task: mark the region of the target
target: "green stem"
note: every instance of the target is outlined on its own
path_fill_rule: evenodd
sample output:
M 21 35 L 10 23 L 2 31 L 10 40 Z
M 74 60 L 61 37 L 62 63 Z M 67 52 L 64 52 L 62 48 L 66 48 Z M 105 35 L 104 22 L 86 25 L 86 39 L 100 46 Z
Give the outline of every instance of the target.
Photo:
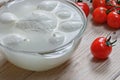
M 115 46 L 113 44 L 117 42 L 117 40 L 112 41 L 114 42 L 109 41 L 111 40 L 111 36 L 107 39 L 106 44 L 108 46 Z
M 106 10 L 106 14 L 108 14 L 113 10 Z
M 107 10 L 106 13 L 107 14 L 108 14 L 112 11 L 116 9 L 116 7 L 114 7 L 112 8 Z
M 92 0 L 90 0 L 90 3 L 92 3 Z
M 111 41 L 111 45 L 112 45 L 118 41 L 116 40 L 112 42 Z
M 120 4 L 120 0 L 117 0 L 117 3 Z
M 120 8 L 120 6 L 115 6 L 111 4 L 109 4 L 107 5 L 113 7 L 105 12 L 107 13 L 105 14 L 108 14 L 112 11 L 118 8 Z M 120 14 L 120 10 L 117 10 L 117 13 Z
M 106 44 L 107 46 L 111 46 L 111 43 L 107 41 Z
M 105 0 L 106 4 L 107 3 L 111 0 Z
M 110 42 L 111 38 L 111 35 L 107 40 L 107 42 Z
M 112 5 L 111 2 L 110 4 L 108 0 L 107 6 L 110 6 L 116 8 L 120 8 L 120 6 Z M 120 1 L 120 0 L 119 0 L 119 1 Z
M 120 10 L 118 10 L 117 13 L 120 14 Z
M 78 0 L 77 2 L 84 2 L 82 0 Z

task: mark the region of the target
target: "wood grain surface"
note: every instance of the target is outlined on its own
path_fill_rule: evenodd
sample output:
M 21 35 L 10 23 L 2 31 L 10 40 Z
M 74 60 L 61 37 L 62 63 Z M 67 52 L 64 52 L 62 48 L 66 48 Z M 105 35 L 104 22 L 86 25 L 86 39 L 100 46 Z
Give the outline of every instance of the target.
M 90 14 L 88 18 L 88 23 L 87 28 L 83 36 L 82 41 L 77 49 L 73 54 L 69 60 L 65 63 L 58 67 L 48 71 L 42 72 L 37 72 L 29 71 L 19 68 L 12 64 L 8 62 L 5 58 L 5 57 L 1 51 L 0 55 L 0 80 L 120 80 L 120 76 L 119 78 L 120 72 L 120 34 L 119 36 L 120 31 L 118 30 L 113 30 L 109 28 L 108 27 L 106 24 L 102 25 L 98 25 L 94 23 L 93 23 L 92 19 L 92 15 Z M 116 46 L 113 47 L 113 49 L 112 53 L 108 59 L 102 61 L 94 59 L 92 55 L 91 54 L 90 50 L 90 46 L 92 42 L 96 37 L 101 36 L 106 36 L 110 33 L 114 32 L 115 31 L 117 32 L 117 36 L 115 35 L 113 35 L 113 37 L 117 37 L 118 41 L 116 45 Z

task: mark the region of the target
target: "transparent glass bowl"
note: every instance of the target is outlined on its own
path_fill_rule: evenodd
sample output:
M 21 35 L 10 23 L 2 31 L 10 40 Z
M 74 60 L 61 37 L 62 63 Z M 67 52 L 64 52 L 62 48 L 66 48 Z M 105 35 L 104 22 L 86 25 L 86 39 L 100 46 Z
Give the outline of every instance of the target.
M 5 55 L 8 60 L 9 61 L 17 66 L 28 70 L 37 71 L 42 71 L 50 69 L 58 66 L 63 63 L 70 58 L 70 57 L 76 49 L 78 46 L 81 40 L 83 33 L 84 32 L 86 28 L 86 24 L 87 22 L 86 17 L 84 13 L 74 2 L 70 1 L 66 1 L 58 0 L 60 1 L 70 6 L 71 6 L 78 12 L 82 19 L 83 23 L 82 29 L 80 31 L 75 38 L 66 44 L 60 47 L 53 50 L 44 52 L 45 53 L 36 51 L 33 52 L 31 51 L 27 51 L 19 50 L 11 49 L 11 48 L 5 45 L 1 42 L 0 41 L 0 45 L 2 49 L 5 54 Z M 16 3 L 21 2 L 17 0 L 12 2 L 4 6 L 14 5 L 14 3 Z M 35 1 L 33 0 L 29 0 L 30 2 Z M 23 1 L 25 0 L 20 0 Z

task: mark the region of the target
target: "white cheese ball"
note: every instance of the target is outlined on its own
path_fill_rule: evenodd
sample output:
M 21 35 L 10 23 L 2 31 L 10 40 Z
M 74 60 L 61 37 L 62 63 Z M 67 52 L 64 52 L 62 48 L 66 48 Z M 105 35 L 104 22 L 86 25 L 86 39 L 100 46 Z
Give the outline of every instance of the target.
M 56 15 L 61 19 L 65 19 L 70 18 L 72 14 L 71 13 L 70 11 L 65 10 L 61 10 L 58 12 L 56 12 Z
M 62 23 L 61 23 L 59 27 L 60 30 L 64 32 L 71 32 L 79 30 L 81 30 L 79 29 L 83 27 L 82 26 L 81 22 L 77 21 L 67 21 Z
M 0 16 L 0 22 L 4 24 L 12 23 L 16 23 L 18 20 L 17 16 L 12 13 L 8 12 L 4 12 L 6 13 L 2 13 Z
M 58 4 L 58 1 L 42 1 L 37 7 L 37 9 L 48 11 L 51 11 L 55 9 Z
M 50 43 L 54 45 L 59 45 L 63 43 L 65 39 L 65 36 L 60 32 L 56 32 L 52 34 L 49 40 Z

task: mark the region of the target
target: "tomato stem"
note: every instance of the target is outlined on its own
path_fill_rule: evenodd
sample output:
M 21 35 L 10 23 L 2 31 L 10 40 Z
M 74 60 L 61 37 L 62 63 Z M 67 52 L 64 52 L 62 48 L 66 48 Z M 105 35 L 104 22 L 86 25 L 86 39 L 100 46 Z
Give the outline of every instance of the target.
M 111 40 L 111 36 L 107 39 L 106 44 L 108 46 L 115 46 L 113 44 L 117 42 L 117 40 L 116 40 L 112 42 L 109 40 Z
M 106 13 L 106 14 L 110 14 L 109 13 L 117 8 L 120 8 L 120 6 L 113 6 L 113 8 L 107 10 Z M 120 10 L 117 10 L 117 13 L 120 14 Z M 111 6 L 112 6 L 112 5 L 111 4 Z
M 108 14 L 113 10 L 109 9 L 111 10 L 106 10 L 106 14 Z
M 77 2 L 84 2 L 82 0 L 78 0 Z
M 92 3 L 92 0 L 90 0 L 90 3 Z
M 112 45 L 118 41 L 116 40 L 112 42 L 111 41 L 111 45 Z
M 106 4 L 107 3 L 111 0 L 105 0 Z
M 117 3 L 120 4 L 120 0 L 117 0 Z
M 107 42 L 110 42 L 111 38 L 111 35 L 107 40 Z
M 120 8 L 120 6 L 117 6 L 110 3 L 109 0 L 108 1 L 106 0 L 107 2 L 106 1 L 107 4 L 105 5 L 113 7 L 116 9 L 116 8 Z M 119 0 L 119 1 L 120 1 L 120 0 Z
M 107 46 L 111 46 L 111 43 L 107 41 L 106 44 Z
M 117 13 L 120 14 L 120 10 L 117 10 Z

